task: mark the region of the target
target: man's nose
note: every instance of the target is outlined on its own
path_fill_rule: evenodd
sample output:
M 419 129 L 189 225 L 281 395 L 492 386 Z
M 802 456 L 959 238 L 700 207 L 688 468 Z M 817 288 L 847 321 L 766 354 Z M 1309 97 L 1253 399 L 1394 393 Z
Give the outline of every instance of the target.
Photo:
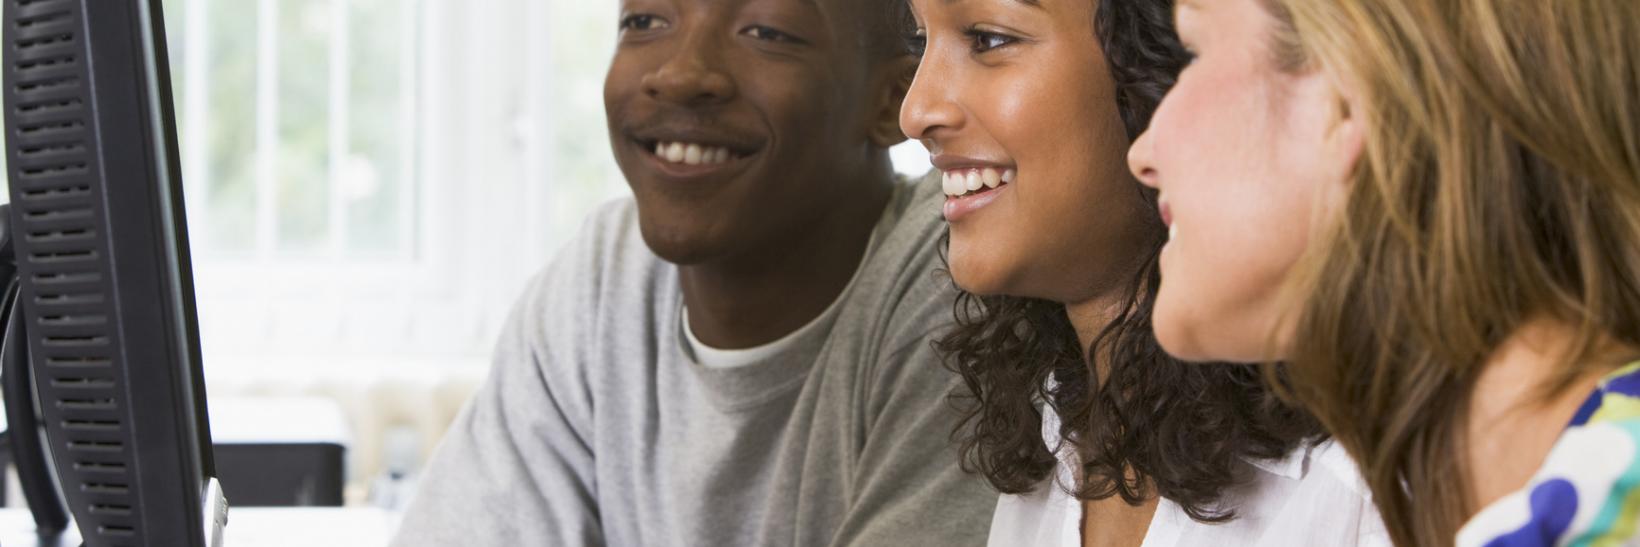
M 733 78 L 725 71 L 722 46 L 719 40 L 703 32 L 696 32 L 686 38 L 678 49 L 658 68 L 644 77 L 643 84 L 645 92 L 655 99 L 685 106 L 695 106 L 718 103 L 732 99 L 736 94 L 736 87 Z

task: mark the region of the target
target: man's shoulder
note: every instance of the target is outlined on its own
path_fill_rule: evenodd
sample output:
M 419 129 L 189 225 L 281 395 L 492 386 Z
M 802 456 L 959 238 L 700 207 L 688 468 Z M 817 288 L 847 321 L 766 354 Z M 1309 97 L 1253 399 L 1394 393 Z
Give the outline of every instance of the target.
M 942 214 L 943 196 L 936 184 L 930 184 L 928 176 L 899 181 L 885 217 L 885 224 L 878 229 L 884 230 L 869 260 L 867 275 L 872 278 L 869 283 L 879 291 L 905 296 L 939 299 L 950 297 L 950 279 L 940 274 L 946 270 L 942 252 L 946 227 Z
M 626 281 L 650 277 L 659 271 L 663 261 L 648 249 L 641 236 L 636 205 L 632 197 L 627 196 L 607 201 L 594 209 L 585 219 L 575 235 L 568 240 L 538 278 L 536 282 L 560 287 L 590 283 L 598 284 Z
M 639 255 L 653 257 L 643 244 L 639 230 L 637 206 L 633 196 L 624 196 L 606 201 L 596 207 L 587 215 L 578 231 L 565 245 L 554 262 L 566 260 L 597 263 L 598 259 L 631 253 L 635 243 L 637 249 L 645 251 Z
M 898 246 L 902 255 L 938 255 L 938 247 L 929 243 L 937 243 L 945 230 L 942 209 L 944 198 L 938 184 L 938 171 L 933 171 L 928 174 L 915 177 L 901 177 L 896 180 L 893 195 L 885 212 L 886 230 L 883 240 L 885 247 Z
M 669 266 L 646 247 L 639 232 L 636 207 L 631 197 L 623 197 L 602 204 L 586 217 L 577 233 L 559 249 L 553 260 L 530 281 L 518 304 L 527 321 L 543 322 L 548 326 L 578 331 L 595 324 L 600 314 L 619 314 L 642 313 L 631 307 L 658 303 L 653 293 L 666 284 Z
M 848 297 L 852 301 L 839 324 L 843 331 L 833 334 L 858 339 L 865 344 L 860 348 L 876 355 L 871 361 L 901 362 L 912 352 L 925 348 L 934 337 L 951 323 L 950 308 L 956 296 L 941 253 L 946 228 L 940 210 L 943 201 L 938 188 L 930 188 L 925 179 L 900 181 L 879 230 L 884 230 Z

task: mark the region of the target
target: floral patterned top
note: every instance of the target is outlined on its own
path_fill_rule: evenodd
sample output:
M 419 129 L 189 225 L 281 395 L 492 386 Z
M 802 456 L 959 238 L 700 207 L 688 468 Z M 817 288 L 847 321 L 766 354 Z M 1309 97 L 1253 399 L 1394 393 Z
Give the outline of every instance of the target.
M 1593 546 L 1640 545 L 1640 419 L 1640 362 L 1633 363 L 1607 376 L 1584 403 L 1527 486 L 1486 507 L 1461 529 L 1456 539 L 1458 547 L 1570 546 Z

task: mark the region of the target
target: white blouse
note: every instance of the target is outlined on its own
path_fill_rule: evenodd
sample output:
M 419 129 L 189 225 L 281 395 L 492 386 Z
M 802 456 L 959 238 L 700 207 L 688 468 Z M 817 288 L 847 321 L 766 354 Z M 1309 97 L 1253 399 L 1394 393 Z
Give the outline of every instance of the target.
M 1191 520 L 1180 505 L 1164 498 L 1159 503 L 1142 547 L 1201 546 L 1224 547 L 1241 546 L 1388 546 L 1392 545 L 1372 502 L 1370 493 L 1346 452 L 1331 441 L 1313 447 L 1301 446 L 1283 460 L 1247 460 L 1255 471 L 1253 481 L 1227 493 L 1221 502 L 1236 509 L 1236 519 L 1218 525 Z M 1059 417 L 1045 407 L 1042 434 L 1051 451 L 1059 447 L 1060 463 L 1056 470 L 1057 480 L 1046 481 L 1031 493 L 1001 496 L 994 516 L 988 544 L 993 547 L 1081 547 L 1082 504 L 1059 485 L 1072 484 L 1072 447 L 1058 443 Z

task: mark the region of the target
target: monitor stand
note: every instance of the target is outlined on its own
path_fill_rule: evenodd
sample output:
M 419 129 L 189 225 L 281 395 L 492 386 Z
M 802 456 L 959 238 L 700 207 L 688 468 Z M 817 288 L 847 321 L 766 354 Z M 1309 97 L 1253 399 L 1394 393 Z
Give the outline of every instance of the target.
M 214 477 L 207 477 L 207 483 L 203 502 L 204 544 L 208 547 L 222 547 L 224 530 L 227 524 L 229 507 L 218 479 Z
M 53 470 L 49 462 L 50 455 L 44 443 L 34 387 L 19 293 L 20 287 L 9 223 L 0 220 L 0 286 L 4 291 L 0 298 L 0 381 L 8 429 L 6 434 L 13 461 L 17 469 L 19 485 L 42 538 L 59 536 L 70 522 Z M 0 205 L 0 219 L 8 219 L 11 205 Z

